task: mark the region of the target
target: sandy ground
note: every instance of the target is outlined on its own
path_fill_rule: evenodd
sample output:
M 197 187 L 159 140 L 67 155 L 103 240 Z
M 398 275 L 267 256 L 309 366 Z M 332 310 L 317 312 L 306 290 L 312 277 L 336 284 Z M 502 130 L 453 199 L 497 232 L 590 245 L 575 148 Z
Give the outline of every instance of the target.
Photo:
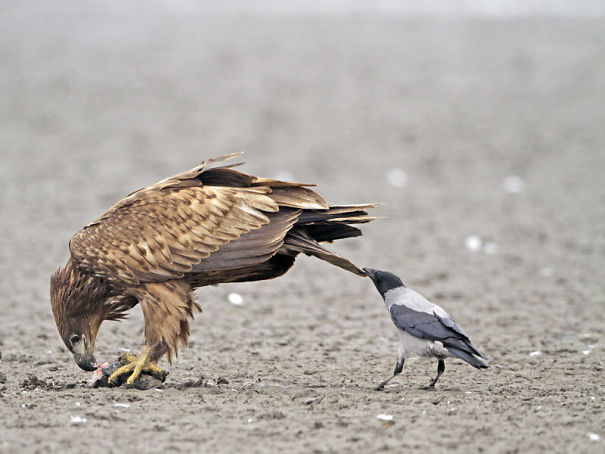
M 1 183 L 0 258 L 0 452 L 292 452 L 378 452 L 413 448 L 438 452 L 596 452 L 604 450 L 605 156 L 605 22 L 597 19 L 392 19 L 376 16 L 327 17 L 104 15 L 7 14 L 5 5 L 1 21 L 0 126 Z M 249 172 L 319 183 L 319 190 L 331 203 L 386 202 L 375 214 L 388 217 L 366 227 L 364 237 L 333 245 L 360 265 L 394 270 L 410 285 L 447 308 L 489 358 L 491 367 L 483 372 L 451 359 L 435 391 L 420 390 L 436 372 L 434 361 L 407 361 L 404 373 L 382 392 L 372 390 L 394 368 L 396 335 L 382 303 L 370 282 L 309 258 L 302 258 L 288 275 L 276 281 L 199 289 L 198 295 L 204 311 L 192 325 L 192 337 L 161 390 L 91 389 L 60 341 L 49 309 L 48 277 L 66 261 L 69 237 L 130 191 L 194 165 L 206 157 L 243 150 Z M 97 343 L 97 359 L 107 360 L 125 348 L 136 350 L 142 346 L 143 321 L 138 307 L 127 322 L 103 324 Z M 403 187 L 394 187 L 386 174 L 394 167 L 408 175 Z M 519 176 L 521 193 L 508 193 L 505 184 L 507 176 Z M 464 247 L 468 235 L 479 235 L 483 245 L 475 252 Z M 246 304 L 237 307 L 227 302 L 229 292 L 239 292 Z M 391 426 L 377 420 L 379 413 L 393 415 Z

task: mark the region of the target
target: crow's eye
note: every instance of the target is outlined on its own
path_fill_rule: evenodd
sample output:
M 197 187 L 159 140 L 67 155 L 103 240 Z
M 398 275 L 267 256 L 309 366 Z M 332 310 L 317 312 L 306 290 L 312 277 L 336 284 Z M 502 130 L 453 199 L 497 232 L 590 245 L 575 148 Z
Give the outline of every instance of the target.
M 72 335 L 70 339 L 70 342 L 72 345 L 76 343 L 80 340 L 80 336 L 78 335 Z

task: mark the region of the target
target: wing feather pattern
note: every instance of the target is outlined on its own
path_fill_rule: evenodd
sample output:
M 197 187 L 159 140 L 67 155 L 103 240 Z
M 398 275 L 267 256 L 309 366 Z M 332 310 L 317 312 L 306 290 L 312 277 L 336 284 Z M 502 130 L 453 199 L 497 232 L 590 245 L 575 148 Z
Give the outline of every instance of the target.
M 137 285 L 143 282 L 159 282 L 182 277 L 196 265 L 226 244 L 253 230 L 271 222 L 267 214 L 279 212 L 279 204 L 269 196 L 272 190 L 269 186 L 250 187 L 204 186 L 202 182 L 204 170 L 208 165 L 239 155 L 229 155 L 221 159 L 210 160 L 191 170 L 151 185 L 133 193 L 110 208 L 108 212 L 76 234 L 70 242 L 70 249 L 73 259 L 81 266 L 109 279 Z M 228 166 L 225 175 L 232 176 L 235 171 Z M 218 182 L 215 173 L 213 179 Z
M 141 192 L 127 204 L 122 204 L 100 219 L 75 235 L 70 243 L 70 249 L 73 257 L 80 265 L 92 269 L 95 273 L 111 278 L 115 276 L 127 283 L 154 282 L 183 277 L 184 273 L 191 271 L 192 267 L 227 243 L 270 222 L 267 213 L 279 211 L 279 205 L 268 196 L 268 191 L 249 190 L 245 188 L 215 187 L 189 187 L 174 190 L 150 190 Z M 113 247 L 108 248 L 101 246 L 110 243 Z
M 416 337 L 442 342 L 445 348 L 463 359 L 457 352 L 462 351 L 470 355 L 476 355 L 482 358 L 487 359 L 484 355 L 480 353 L 463 331 L 452 319 L 439 317 L 436 313 L 431 314 L 424 312 L 411 309 L 403 305 L 392 304 L 390 310 L 391 318 L 396 327 L 405 331 Z
M 325 200 L 305 184 L 286 182 L 251 176 L 233 169 L 239 164 L 215 166 L 220 162 L 240 155 L 234 154 L 206 161 L 199 166 L 136 191 L 115 204 L 102 216 L 76 234 L 69 243 L 73 259 L 78 265 L 110 280 L 135 285 L 147 282 L 160 282 L 181 278 L 188 274 L 252 266 L 266 261 L 279 252 L 289 255 L 301 252 L 321 258 L 363 276 L 360 269 L 345 259 L 320 247 L 317 242 L 358 235 L 358 230 L 345 224 L 372 221 L 364 210 L 373 206 L 366 205 L 329 207 Z M 288 234 L 303 213 L 306 217 L 302 223 L 308 229 L 309 237 Z

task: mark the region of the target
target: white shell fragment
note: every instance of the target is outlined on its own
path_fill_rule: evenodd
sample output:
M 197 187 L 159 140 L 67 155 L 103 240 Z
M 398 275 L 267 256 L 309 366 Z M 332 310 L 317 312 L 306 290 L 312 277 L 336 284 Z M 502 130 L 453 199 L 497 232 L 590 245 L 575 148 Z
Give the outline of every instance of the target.
M 240 306 L 244 304 L 244 300 L 242 296 L 240 294 L 236 293 L 229 293 L 228 296 L 228 301 L 232 304 L 238 306 Z
M 592 349 L 586 349 L 588 350 L 584 350 L 581 352 L 585 355 L 589 355 L 592 351 Z
M 465 241 L 465 245 L 466 249 L 472 252 L 475 252 L 480 250 L 482 245 L 482 241 L 480 237 L 476 235 L 470 235 L 466 237 Z
M 520 176 L 514 175 L 509 175 L 503 179 L 503 185 L 506 191 L 510 194 L 518 194 L 524 191 L 524 183 Z
M 534 351 L 529 354 L 529 355 L 533 357 L 534 356 L 538 356 L 542 355 L 542 352 L 538 350 L 539 351 Z
M 400 188 L 405 186 L 408 181 L 408 177 L 406 173 L 403 169 L 399 168 L 393 168 L 388 171 L 386 176 L 388 181 L 390 185 L 396 188 Z
M 130 404 L 126 403 L 116 403 L 115 402 L 114 407 L 129 408 L 130 406 Z
M 591 441 L 597 441 L 601 438 L 600 437 L 599 435 L 595 433 L 589 432 L 587 435 Z
M 70 419 L 70 424 L 81 424 L 86 422 L 88 420 L 84 417 L 76 416 L 71 416 Z
M 388 422 L 393 421 L 393 415 L 384 414 L 380 414 L 376 416 L 377 419 Z

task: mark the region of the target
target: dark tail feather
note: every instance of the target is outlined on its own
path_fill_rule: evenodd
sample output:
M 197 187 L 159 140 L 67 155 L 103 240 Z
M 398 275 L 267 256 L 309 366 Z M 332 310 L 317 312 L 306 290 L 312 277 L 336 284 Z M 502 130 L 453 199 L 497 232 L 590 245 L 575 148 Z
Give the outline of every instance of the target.
M 380 204 L 367 204 L 363 205 L 353 205 L 331 206 L 326 210 L 304 210 L 297 221 L 297 225 L 309 225 L 317 223 L 344 223 L 348 224 L 359 223 L 365 223 L 377 219 L 376 217 L 368 216 L 367 210 L 377 206 Z
M 284 240 L 284 253 L 302 253 L 316 257 L 360 276 L 367 276 L 364 271 L 345 258 L 329 251 L 320 246 L 318 242 L 330 242 L 339 239 L 361 236 L 361 230 L 348 224 L 366 223 L 377 218 L 369 215 L 365 210 L 375 207 L 378 204 L 366 204 L 364 205 L 354 205 L 332 206 L 324 210 L 303 210 L 296 222 L 293 229 L 289 231 Z
M 487 359 L 489 358 L 480 352 L 478 350 L 470 341 L 467 341 L 466 343 L 468 347 L 472 350 L 475 355 L 480 357 L 485 360 L 489 360 Z
M 299 231 L 305 232 L 305 237 L 309 237 L 318 242 L 330 242 L 339 239 L 361 236 L 362 234 L 360 229 L 349 224 L 353 224 L 366 223 L 377 218 L 369 215 L 366 210 L 375 207 L 377 204 L 367 204 L 365 205 L 356 205 L 332 206 L 326 210 L 306 210 L 301 213 L 295 225 Z
M 314 256 L 341 268 L 363 277 L 365 277 L 366 273 L 347 259 L 329 251 L 320 246 L 315 240 L 303 237 L 300 232 L 291 231 L 286 235 L 283 247 L 287 251 L 298 253 L 303 253 L 307 255 Z
M 478 349 L 472 344 L 468 338 L 463 339 L 450 337 L 443 340 L 444 346 L 448 349 L 454 348 L 465 352 L 468 354 L 477 356 L 482 358 L 486 360 L 488 359 L 485 355 L 478 351 Z
M 331 242 L 339 239 L 356 237 L 362 235 L 361 229 L 342 223 L 333 223 L 318 223 L 309 226 L 304 229 L 312 239 L 318 242 Z
M 488 365 L 476 357 L 470 354 L 465 351 L 455 348 L 451 347 L 446 347 L 447 350 L 455 356 L 463 360 L 473 366 L 477 368 L 487 368 Z

